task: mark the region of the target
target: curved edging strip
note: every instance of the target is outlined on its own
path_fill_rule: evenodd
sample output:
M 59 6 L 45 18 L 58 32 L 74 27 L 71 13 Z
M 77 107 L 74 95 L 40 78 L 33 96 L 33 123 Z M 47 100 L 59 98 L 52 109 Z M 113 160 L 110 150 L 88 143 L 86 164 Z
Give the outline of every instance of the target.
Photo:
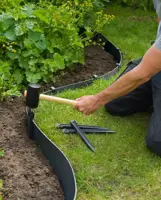
M 61 184 L 64 193 L 65 199 L 66 200 L 74 200 L 76 199 L 77 189 L 76 180 L 75 176 L 74 171 L 69 161 L 62 151 L 42 132 L 36 124 L 34 120 L 34 114 L 31 110 L 30 108 L 26 108 L 28 127 L 28 136 L 32 139 L 34 139 L 50 163 L 57 175 Z M 121 54 L 118 48 L 117 48 L 108 40 L 102 35 L 102 34 L 98 33 L 92 38 L 98 42 L 100 38 L 105 43 L 104 47 L 106 51 L 110 53 L 114 58 L 116 62 L 116 68 L 113 70 L 103 75 L 98 77 L 94 77 L 88 80 L 72 84 L 67 85 L 57 88 L 50 88 L 52 89 L 43 93 L 47 93 L 51 92 L 54 93 L 61 92 L 64 90 L 70 89 L 74 89 L 84 87 L 89 85 L 92 84 L 95 79 L 107 79 L 118 72 L 121 66 L 122 58 Z
M 105 43 L 104 48 L 106 52 L 110 53 L 113 57 L 116 63 L 116 68 L 108 72 L 103 75 L 99 76 L 96 76 L 90 79 L 83 81 L 72 84 L 67 85 L 59 87 L 60 88 L 54 88 L 48 91 L 47 91 L 43 93 L 47 93 L 51 92 L 54 93 L 61 92 L 68 89 L 74 89 L 83 87 L 88 86 L 93 83 L 94 80 L 99 79 L 108 79 L 112 76 L 119 72 L 119 71 L 121 67 L 122 60 L 122 56 L 120 50 L 110 41 L 106 38 L 100 33 L 96 33 L 94 37 L 93 36 L 93 40 L 98 42 L 99 43 L 101 38 L 101 42 Z
M 58 177 L 64 193 L 65 199 L 66 200 L 75 200 L 77 191 L 76 182 L 74 171 L 69 161 L 62 151 L 40 130 L 34 121 L 34 114 L 28 107 L 26 110 L 27 115 L 28 127 L 28 136 L 36 141 L 36 143 L 40 146 L 41 150 L 46 157 L 49 161 L 52 167 L 56 173 Z

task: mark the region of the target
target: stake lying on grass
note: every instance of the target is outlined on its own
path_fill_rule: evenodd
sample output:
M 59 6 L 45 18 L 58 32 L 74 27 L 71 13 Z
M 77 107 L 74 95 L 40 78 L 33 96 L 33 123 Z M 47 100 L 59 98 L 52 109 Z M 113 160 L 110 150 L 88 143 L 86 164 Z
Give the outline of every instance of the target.
M 104 134 L 102 133 L 106 134 L 107 133 L 112 134 L 116 132 L 117 131 L 113 131 L 108 128 L 99 127 L 99 126 L 83 125 L 77 124 L 80 129 L 84 131 L 84 132 L 88 134 L 90 133 L 99 134 Z M 62 132 L 66 134 L 75 133 L 77 132 L 72 128 L 73 127 L 69 124 L 56 124 L 56 126 L 58 129 L 62 129 Z
M 26 96 L 26 106 L 32 108 L 36 108 L 38 107 L 39 99 L 55 102 L 59 102 L 59 103 L 75 105 L 76 101 L 62 98 L 56 97 L 40 94 L 40 85 L 38 84 L 29 84 L 27 91 L 27 93 L 25 90 L 24 96 Z M 80 136 L 82 139 L 86 144 L 93 152 L 95 151 L 94 148 L 86 137 L 84 133 L 80 130 L 75 121 L 72 121 L 72 126 L 75 127 L 76 131 Z
M 38 84 L 29 84 L 27 91 L 24 92 L 24 96 L 26 96 L 26 106 L 30 107 L 31 108 L 36 108 L 38 107 L 39 99 L 44 100 L 50 101 L 52 102 L 56 102 L 64 104 L 68 104 L 75 105 L 76 103 L 76 101 L 63 98 L 56 97 L 42 94 L 40 94 L 40 87 L 42 87 Z

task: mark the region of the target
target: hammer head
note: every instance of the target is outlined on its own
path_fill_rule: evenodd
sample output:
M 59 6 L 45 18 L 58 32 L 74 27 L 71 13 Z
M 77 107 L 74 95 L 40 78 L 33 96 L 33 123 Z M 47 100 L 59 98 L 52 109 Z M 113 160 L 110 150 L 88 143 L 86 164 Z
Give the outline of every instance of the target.
M 39 84 L 32 84 L 34 83 L 28 85 L 28 86 L 26 98 L 26 106 L 32 108 L 37 108 L 38 106 L 39 101 L 40 89 L 41 88 Z

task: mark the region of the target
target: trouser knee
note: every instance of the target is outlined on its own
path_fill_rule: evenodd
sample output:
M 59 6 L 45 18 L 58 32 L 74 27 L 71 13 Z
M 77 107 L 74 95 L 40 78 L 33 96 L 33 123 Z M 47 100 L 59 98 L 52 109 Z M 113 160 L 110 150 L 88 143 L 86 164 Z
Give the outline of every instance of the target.
M 116 110 L 114 106 L 112 105 L 114 104 L 109 103 L 108 104 L 104 104 L 106 105 L 104 106 L 106 111 L 112 115 L 113 115 L 113 114 L 115 111 Z
M 109 113 L 114 116 L 118 116 L 122 117 L 130 115 L 130 114 L 134 113 L 133 108 L 129 107 L 123 104 L 126 104 L 126 101 L 120 101 L 120 99 L 115 99 L 117 100 L 114 100 L 109 103 L 105 105 L 105 110 Z
M 146 137 L 146 144 L 147 148 L 159 156 L 161 156 L 161 141 L 154 141 L 154 139 L 152 138 Z
M 120 108 L 119 107 L 114 104 L 116 103 L 111 102 L 105 105 L 105 107 L 106 112 L 107 112 L 112 115 L 115 116 L 122 116 L 120 110 Z

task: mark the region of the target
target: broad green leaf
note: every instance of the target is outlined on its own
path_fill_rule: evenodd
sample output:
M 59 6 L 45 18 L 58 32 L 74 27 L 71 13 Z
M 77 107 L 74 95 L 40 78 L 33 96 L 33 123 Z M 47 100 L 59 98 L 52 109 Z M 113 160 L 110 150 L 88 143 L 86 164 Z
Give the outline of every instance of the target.
M 0 22 L 0 34 L 4 33 L 3 32 L 3 24 L 4 23 Z
M 17 57 L 18 59 L 18 57 L 17 53 L 7 52 L 7 55 L 10 59 L 15 60 Z
M 16 36 L 20 36 L 24 34 L 24 31 L 21 25 L 17 25 L 15 28 L 15 32 Z
M 40 80 L 42 76 L 41 72 L 38 72 L 34 73 L 30 71 L 26 71 L 26 77 L 28 82 L 36 83 Z
M 85 34 L 89 37 L 92 37 L 94 33 L 93 32 L 91 28 L 87 27 L 86 28 Z
M 7 30 L 10 26 L 14 25 L 14 21 L 13 18 L 10 18 L 3 20 L 3 30 Z
M 48 71 L 53 72 L 55 72 L 58 68 L 55 61 L 54 62 L 54 58 L 52 59 L 45 59 L 41 62 L 45 65 L 41 68 L 41 70 L 43 73 L 44 74 L 48 74 Z
M 19 60 L 19 64 L 21 68 L 23 68 L 27 69 L 29 65 L 28 63 L 28 59 L 23 57 L 20 57 Z
M 64 69 L 65 65 L 64 64 L 64 60 L 62 56 L 60 54 L 56 53 L 54 55 L 54 60 L 58 68 L 63 69 Z
M 84 64 L 85 60 L 84 59 L 84 54 L 79 54 L 77 58 L 77 62 L 81 64 Z
M 29 17 L 33 17 L 32 12 L 33 14 L 33 10 L 35 6 L 34 4 L 25 4 L 25 5 L 22 9 L 24 13 L 26 13 Z
M 33 57 L 33 58 L 29 60 L 29 67 L 32 72 L 35 72 L 36 70 L 36 63 L 39 61 Z
M 38 41 L 35 43 L 36 47 L 43 51 L 45 48 L 46 50 L 46 42 L 42 40 L 41 40 L 39 41 Z
M 29 16 L 27 14 L 22 12 L 18 12 L 18 14 L 17 12 L 15 16 L 14 14 L 14 19 L 17 21 L 21 19 L 25 19 Z
M 0 61 L 0 77 L 3 75 L 5 79 L 9 78 L 10 76 L 10 66 L 8 62 L 4 62 Z
M 12 85 L 12 88 L 7 91 L 6 90 L 6 95 L 9 96 L 13 95 L 16 96 L 21 96 L 22 94 L 18 91 L 18 87 L 16 85 Z
M 1 149 L 0 152 L 0 157 L 3 157 L 4 155 L 4 150 Z M 0 188 L 2 188 L 2 180 L 0 178 Z
M 31 55 L 32 55 L 32 50 L 26 50 L 28 51 L 23 51 L 22 55 L 24 56 L 22 57 L 27 57 Z
M 36 47 L 43 51 L 45 48 L 46 50 L 46 41 L 44 36 L 42 33 L 40 40 L 36 42 L 35 41 L 35 45 L 38 46 Z
M 36 57 L 39 57 L 39 61 L 40 59 L 41 54 L 40 56 L 41 50 L 37 48 L 33 48 L 32 50 L 32 54 Z
M 24 22 L 24 24 L 28 29 L 32 29 L 36 23 L 36 22 L 31 21 L 27 20 Z
M 25 57 L 25 58 L 30 56 L 33 55 L 35 57 L 39 57 L 40 56 L 40 52 L 37 48 L 33 48 L 29 50 L 27 50 L 22 52 L 23 57 Z
M 14 72 L 13 76 L 17 83 L 20 84 L 22 83 L 23 79 L 24 78 L 21 70 L 19 69 L 18 69 Z
M 29 31 L 28 36 L 28 38 L 34 42 L 39 41 L 43 35 L 43 33 L 39 32 L 37 32 Z
M 10 28 L 10 29 L 6 31 L 4 35 L 7 39 L 12 40 L 12 41 L 16 39 L 16 36 L 14 31 L 13 28 Z
M 31 48 L 33 44 L 33 41 L 28 38 L 27 37 L 24 41 L 24 44 L 26 48 Z
M 32 29 L 33 32 L 36 32 L 43 33 L 43 29 L 39 28 L 38 26 L 34 26 Z
M 42 21 L 47 22 L 45 23 L 49 23 L 49 21 L 50 17 L 48 12 L 42 9 L 41 9 L 34 11 L 33 14 L 34 15 Z

